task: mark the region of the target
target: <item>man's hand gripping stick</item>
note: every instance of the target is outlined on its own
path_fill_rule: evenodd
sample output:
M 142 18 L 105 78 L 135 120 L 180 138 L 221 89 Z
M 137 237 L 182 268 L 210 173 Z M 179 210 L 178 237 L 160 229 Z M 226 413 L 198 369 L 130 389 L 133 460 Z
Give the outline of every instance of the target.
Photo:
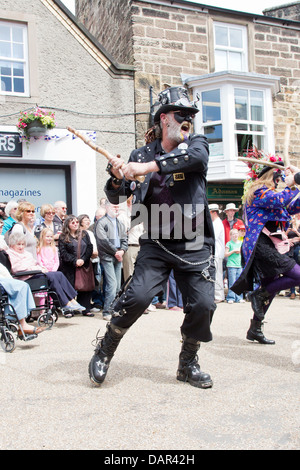
M 87 145 L 97 152 L 105 156 L 109 162 L 113 159 L 112 155 L 109 154 L 106 150 L 101 147 L 97 145 L 90 139 L 85 135 L 84 135 L 79 131 L 69 126 L 68 125 L 67 130 L 68 130 L 79 138 Z M 137 176 L 136 178 L 139 182 L 143 182 L 146 178 L 143 176 Z

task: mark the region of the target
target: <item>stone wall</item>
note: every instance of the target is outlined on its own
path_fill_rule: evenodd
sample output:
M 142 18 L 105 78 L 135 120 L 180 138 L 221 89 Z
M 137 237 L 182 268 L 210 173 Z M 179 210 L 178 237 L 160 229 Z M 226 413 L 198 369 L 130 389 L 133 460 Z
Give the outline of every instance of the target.
M 281 5 L 280 6 L 266 9 L 262 13 L 267 16 L 280 18 L 284 18 L 295 21 L 300 21 L 300 3 L 298 0 L 297 2 L 289 3 Z
M 150 112 L 149 93 L 149 86 L 153 87 L 153 101 L 156 101 L 157 93 L 163 89 L 165 84 L 173 86 L 182 84 L 181 73 L 198 75 L 209 73 L 208 31 L 207 15 L 200 12 L 156 5 L 135 1 L 132 15 L 133 25 L 133 47 L 135 63 L 135 72 L 136 112 Z M 145 132 L 150 124 L 149 119 L 142 115 L 136 118 L 138 136 L 141 144 Z
M 133 64 L 132 47 L 131 12 L 130 0 L 76 0 L 76 15 L 83 24 L 107 51 L 113 56 L 115 61 L 121 64 Z
M 275 133 L 276 151 L 282 154 L 288 144 L 288 149 L 291 161 L 300 160 L 300 72 L 299 68 L 300 64 L 300 28 L 270 25 L 266 24 L 255 24 L 254 30 L 255 64 L 255 72 L 264 74 L 280 76 L 281 90 L 274 98 L 274 127 Z M 286 141 L 289 135 L 289 142 Z

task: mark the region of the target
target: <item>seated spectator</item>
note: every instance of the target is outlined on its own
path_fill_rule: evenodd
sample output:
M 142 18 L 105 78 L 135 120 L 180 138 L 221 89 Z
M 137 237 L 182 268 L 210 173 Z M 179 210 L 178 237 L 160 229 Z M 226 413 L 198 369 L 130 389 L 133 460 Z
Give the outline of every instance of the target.
M 20 324 L 25 334 L 39 334 L 46 328 L 39 327 L 37 328 L 32 326 L 27 323 L 26 318 L 30 317 L 31 310 L 35 308 L 35 302 L 29 286 L 26 282 L 19 280 L 13 278 L 7 268 L 0 262 L 0 284 L 8 295 L 8 302 L 12 305 L 14 309 Z M 5 306 L 5 315 L 13 322 L 14 318 L 11 314 L 10 306 Z M 21 336 L 22 331 L 18 332 Z
M 77 293 L 72 286 L 61 272 L 50 272 L 45 268 L 41 267 L 31 254 L 25 250 L 26 242 L 26 235 L 17 233 L 11 235 L 9 238 L 9 248 L 7 252 L 9 256 L 13 273 L 25 271 L 40 271 L 45 274 L 49 282 L 50 289 L 56 292 L 58 299 L 63 310 L 69 313 L 68 317 L 73 316 L 72 311 L 81 311 L 85 310 L 75 299 Z M 24 275 L 23 280 L 33 277 L 30 275 L 28 276 Z

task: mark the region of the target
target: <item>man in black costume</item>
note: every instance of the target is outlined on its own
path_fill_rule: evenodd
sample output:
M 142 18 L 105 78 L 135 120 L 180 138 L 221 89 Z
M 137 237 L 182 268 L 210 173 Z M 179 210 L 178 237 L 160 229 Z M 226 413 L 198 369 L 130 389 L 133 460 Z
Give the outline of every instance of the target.
M 133 151 L 127 164 L 120 158 L 114 157 L 110 162 L 110 170 L 111 176 L 106 185 L 105 191 L 110 202 L 117 205 L 122 197 L 128 198 L 133 195 L 133 213 L 136 217 L 136 223 L 144 222 L 146 233 L 140 239 L 140 250 L 136 263 L 132 280 L 126 290 L 114 305 L 114 313 L 104 336 L 98 339 L 94 355 L 89 363 L 89 373 L 92 383 L 99 385 L 104 381 L 110 362 L 121 339 L 131 326 L 143 313 L 155 295 L 159 293 L 173 268 L 176 282 L 183 296 L 184 310 L 184 319 L 180 330 L 183 339 L 176 379 L 200 388 L 212 388 L 212 380 L 209 374 L 201 371 L 197 354 L 201 342 L 208 342 L 212 340 L 210 326 L 216 306 L 214 302 L 214 281 L 215 277 L 214 256 L 214 233 L 206 196 L 206 178 L 209 153 L 207 139 L 202 135 L 191 135 L 192 121 L 198 110 L 195 104 L 190 102 L 185 87 L 170 87 L 160 93 L 154 118 L 155 126 L 147 133 L 148 143 L 143 147 Z M 145 176 L 142 182 L 140 176 Z

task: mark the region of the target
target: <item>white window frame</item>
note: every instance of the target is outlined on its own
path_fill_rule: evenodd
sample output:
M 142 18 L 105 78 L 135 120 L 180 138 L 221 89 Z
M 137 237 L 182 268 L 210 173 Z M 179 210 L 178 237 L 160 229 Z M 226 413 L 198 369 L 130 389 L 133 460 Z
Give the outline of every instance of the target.
M 254 145 L 260 150 L 267 152 L 269 151 L 266 147 L 268 128 L 266 121 L 267 110 L 266 95 L 265 90 L 260 88 L 249 87 L 241 86 L 233 86 L 233 105 L 235 109 L 235 90 L 239 89 L 247 92 L 248 115 L 246 120 L 238 119 L 237 120 L 235 112 L 234 114 L 234 124 L 235 142 L 236 146 L 235 153 L 236 157 L 238 154 L 238 135 L 248 135 L 252 136 L 252 143 L 251 147 Z M 263 113 L 263 119 L 260 121 L 258 121 L 251 119 L 251 92 L 258 92 L 262 93 Z M 247 130 L 238 130 L 237 127 L 238 124 L 247 125 Z M 261 126 L 263 130 L 259 131 L 255 130 L 251 130 L 251 126 Z M 262 139 L 262 145 L 258 144 L 258 139 L 259 135 Z
M 244 162 L 238 160 L 238 148 L 237 135 L 235 127 L 236 122 L 235 113 L 235 96 L 234 92 L 235 88 L 259 91 L 263 91 L 264 107 L 264 126 L 263 130 L 264 136 L 263 148 L 258 150 L 262 150 L 268 153 L 274 153 L 275 149 L 274 130 L 273 105 L 272 97 L 280 91 L 280 77 L 251 73 L 225 71 L 199 76 L 187 76 L 183 77 L 183 83 L 193 90 L 194 99 L 203 92 L 211 90 L 220 89 L 221 105 L 221 114 L 223 145 L 210 145 L 211 149 L 209 160 L 208 173 L 208 181 L 242 181 L 245 179 L 248 167 Z M 202 118 L 202 103 L 198 102 L 199 112 L 195 115 L 194 124 L 194 133 L 204 134 L 204 124 Z M 252 121 L 251 124 L 257 124 L 257 121 Z M 261 120 L 258 125 L 262 125 Z M 255 134 L 254 130 L 251 135 Z
M 29 75 L 28 42 L 28 27 L 26 23 L 15 22 L 11 21 L 6 21 L 0 20 L 0 23 L 9 27 L 16 26 L 20 27 L 23 31 L 23 40 L 24 56 L 22 59 L 18 58 L 0 56 L 0 61 L 7 62 L 18 62 L 24 64 L 24 92 L 20 92 L 1 90 L 0 86 L 0 95 L 13 96 L 29 96 L 30 93 L 29 88 Z
M 248 48 L 247 31 L 247 27 L 243 25 L 234 24 L 230 23 L 224 23 L 215 21 L 214 24 L 214 40 L 215 68 L 215 72 L 218 72 L 222 70 L 235 70 L 239 72 L 248 72 Z M 227 28 L 227 35 L 229 38 L 229 30 L 240 30 L 242 38 L 242 43 L 241 47 L 234 47 L 229 45 L 225 46 L 216 44 L 216 26 Z M 237 70 L 232 67 L 229 67 L 229 54 L 233 52 L 241 54 L 241 70 Z M 227 66 L 225 69 L 218 66 L 216 56 L 216 50 L 226 52 L 226 58 Z

